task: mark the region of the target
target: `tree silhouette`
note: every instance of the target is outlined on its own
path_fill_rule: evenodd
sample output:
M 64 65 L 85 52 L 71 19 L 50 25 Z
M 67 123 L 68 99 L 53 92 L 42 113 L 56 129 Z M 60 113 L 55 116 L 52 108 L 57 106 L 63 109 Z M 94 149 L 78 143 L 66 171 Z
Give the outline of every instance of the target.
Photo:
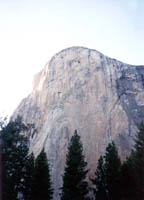
M 61 200 L 82 200 L 86 199 L 86 196 L 88 192 L 88 184 L 86 180 L 86 176 L 88 171 L 86 168 L 87 168 L 87 163 L 84 161 L 83 150 L 82 144 L 80 140 L 80 136 L 77 133 L 77 131 L 75 131 L 74 134 L 71 139 L 68 148 L 68 152 L 66 158 L 66 164 L 64 172 L 63 181 L 62 191 L 61 196 Z
M 114 142 L 112 142 L 107 146 L 105 156 L 105 165 L 106 183 L 108 199 L 111 200 L 121 199 L 120 182 L 120 174 L 121 164 L 120 159 L 118 155 L 117 149 Z
M 106 190 L 107 192 L 106 181 L 106 175 L 105 171 L 104 160 L 103 156 L 100 156 L 99 160 L 98 161 L 97 168 L 95 173 L 95 177 L 96 178 L 92 179 L 93 185 L 96 187 L 92 190 L 94 191 L 95 199 L 100 200 L 105 200 L 107 199 L 107 195 Z
M 47 158 L 46 154 L 43 149 L 40 154 L 38 156 L 35 161 L 34 174 L 33 173 L 32 190 L 32 200 L 48 200 L 52 199 L 53 191 L 51 184 L 50 176 L 50 172 Z
M 25 162 L 27 158 L 28 152 L 28 140 L 24 133 L 27 129 L 27 126 L 23 124 L 22 120 L 19 116 L 15 121 L 10 121 L 6 126 L 2 128 L 1 132 L 2 144 L 2 152 L 3 182 L 3 199 L 6 200 L 14 200 L 18 199 L 18 193 L 19 195 L 23 186 L 23 173 L 25 165 Z

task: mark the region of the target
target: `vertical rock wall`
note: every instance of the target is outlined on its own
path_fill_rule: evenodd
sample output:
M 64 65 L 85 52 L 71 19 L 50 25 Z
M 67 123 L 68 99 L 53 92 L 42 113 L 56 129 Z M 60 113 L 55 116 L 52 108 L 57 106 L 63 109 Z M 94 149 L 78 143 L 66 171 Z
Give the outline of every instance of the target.
M 41 72 L 40 72 L 35 76 L 33 91 L 28 97 L 23 100 L 16 110 L 12 118 L 14 119 L 18 114 L 22 116 L 27 123 L 34 123 L 37 130 L 38 131 L 31 134 L 30 139 L 31 142 L 30 151 L 32 151 L 37 155 L 44 146 L 51 168 L 52 180 L 54 185 L 55 191 L 54 199 L 58 200 L 59 189 L 61 185 L 67 147 L 69 141 L 76 128 L 80 136 L 81 136 L 84 148 L 84 153 L 90 169 L 90 177 L 94 172 L 96 167 L 95 164 L 101 153 L 103 153 L 107 145 L 111 140 L 115 141 L 118 147 L 119 153 L 122 159 L 129 153 L 134 144 L 133 139 L 136 133 L 138 124 L 144 120 L 144 66 L 132 66 L 107 57 L 97 51 L 81 47 L 73 47 L 64 50 L 54 56 Z

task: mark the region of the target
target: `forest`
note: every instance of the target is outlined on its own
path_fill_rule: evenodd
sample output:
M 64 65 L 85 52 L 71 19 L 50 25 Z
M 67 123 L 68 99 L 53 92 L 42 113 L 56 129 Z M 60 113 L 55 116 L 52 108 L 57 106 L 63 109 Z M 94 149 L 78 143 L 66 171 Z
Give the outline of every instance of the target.
M 117 147 L 113 140 L 111 141 L 105 149 L 105 153 L 95 160 L 95 173 L 93 179 L 88 176 L 89 169 L 83 153 L 83 145 L 76 129 L 68 145 L 64 173 L 62 177 L 63 181 L 63 186 L 59 189 L 60 199 L 63 200 L 94 200 L 92 199 L 101 200 L 144 200 L 144 124 L 141 123 L 135 138 L 135 144 L 129 156 L 123 161 L 119 158 Z M 9 121 L 7 124 L 4 120 L 0 122 L 0 128 L 1 150 L 0 148 L 2 173 L 1 184 L 2 186 L 0 194 L 3 200 L 48 200 L 53 199 L 53 194 L 54 190 L 51 178 L 50 167 L 46 152 L 43 148 L 39 155 L 36 158 L 33 153 L 29 153 L 29 140 L 27 134 L 30 130 L 32 126 L 31 124 L 24 124 L 21 117 L 19 117 L 14 121 Z

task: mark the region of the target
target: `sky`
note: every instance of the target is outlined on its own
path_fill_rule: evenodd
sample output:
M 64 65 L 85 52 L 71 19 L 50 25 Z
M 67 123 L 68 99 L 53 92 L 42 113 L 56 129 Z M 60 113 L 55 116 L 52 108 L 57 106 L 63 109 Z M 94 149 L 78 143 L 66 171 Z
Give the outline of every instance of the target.
M 133 65 L 144 65 L 144 0 L 0 0 L 0 115 L 11 115 L 22 99 L 28 95 L 32 89 L 32 83 L 34 75 L 41 70 L 54 54 L 66 48 L 73 46 L 82 46 L 98 50 L 99 51 L 108 56 Z

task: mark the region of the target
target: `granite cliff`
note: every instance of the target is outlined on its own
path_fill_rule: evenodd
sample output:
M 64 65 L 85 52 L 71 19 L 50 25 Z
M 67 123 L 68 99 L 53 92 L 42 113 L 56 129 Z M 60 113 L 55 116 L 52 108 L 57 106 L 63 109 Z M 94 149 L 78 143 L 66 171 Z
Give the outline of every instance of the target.
M 54 199 L 58 199 L 59 189 L 62 182 L 62 177 L 65 161 L 65 157 L 67 149 L 67 145 L 75 129 L 77 129 L 83 143 L 85 156 L 91 170 L 89 176 L 93 175 L 96 167 L 95 162 L 104 151 L 106 146 L 111 140 L 115 141 L 118 147 L 119 153 L 122 159 L 129 153 L 134 143 L 133 139 L 136 133 L 138 124 L 142 121 L 144 121 L 144 66 L 135 66 L 129 65 L 108 57 L 95 50 L 81 47 L 71 47 L 60 52 L 53 57 L 39 73 L 35 76 L 33 89 L 30 95 L 22 101 L 14 113 L 12 118 L 14 119 L 17 115 L 21 115 L 26 123 L 34 123 L 37 130 L 29 135 L 30 139 L 30 151 L 33 151 L 37 155 L 44 146 L 51 168 L 52 180 L 54 185 L 55 191 Z

